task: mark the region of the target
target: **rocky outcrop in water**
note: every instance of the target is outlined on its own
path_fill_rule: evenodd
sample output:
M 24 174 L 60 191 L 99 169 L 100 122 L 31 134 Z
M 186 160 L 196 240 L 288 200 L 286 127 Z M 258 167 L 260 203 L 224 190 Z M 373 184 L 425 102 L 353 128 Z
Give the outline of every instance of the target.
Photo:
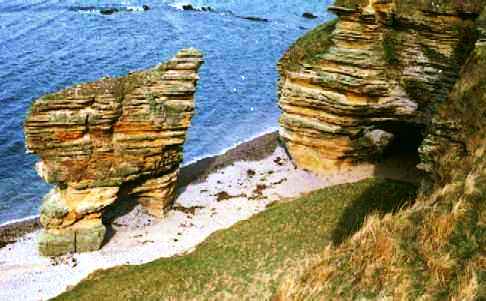
M 421 139 L 421 131 L 431 120 L 431 113 L 435 105 L 444 101 L 457 78 L 460 66 L 474 44 L 474 19 L 478 13 L 478 6 L 465 6 L 458 10 L 432 3 L 426 7 L 402 1 L 369 1 L 339 1 L 329 9 L 338 16 L 338 20 L 311 32 L 293 45 L 279 63 L 281 78 L 279 84 L 279 103 L 282 111 L 280 132 L 293 159 L 299 167 L 322 173 L 359 162 L 373 160 L 394 144 L 400 148 L 412 144 L 412 148 L 416 149 Z
M 25 136 L 27 149 L 39 156 L 40 160 L 35 166 L 39 174 L 46 182 L 56 185 L 44 198 L 40 219 L 44 229 L 39 240 L 39 248 L 42 255 L 58 255 L 70 252 L 80 252 L 100 249 L 105 236 L 105 227 L 102 222 L 103 211 L 122 197 L 136 198 L 152 215 L 161 217 L 173 201 L 179 165 L 182 160 L 182 148 L 194 111 L 194 95 L 198 78 L 197 72 L 203 61 L 201 53 L 194 49 L 184 49 L 168 62 L 146 71 L 131 73 L 123 77 L 102 79 L 94 82 L 77 85 L 62 91 L 44 96 L 34 102 L 25 122 Z

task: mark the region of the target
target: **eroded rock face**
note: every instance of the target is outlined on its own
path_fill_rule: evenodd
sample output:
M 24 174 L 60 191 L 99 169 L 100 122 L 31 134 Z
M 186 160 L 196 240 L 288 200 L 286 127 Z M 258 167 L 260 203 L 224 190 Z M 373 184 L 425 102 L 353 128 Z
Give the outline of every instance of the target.
M 358 162 L 372 160 L 383 151 L 407 129 L 414 129 L 418 132 L 429 123 L 434 105 L 444 101 L 457 78 L 460 67 L 474 44 L 474 19 L 477 15 L 476 7 L 462 10 L 433 6 L 429 9 L 411 5 L 407 8 L 404 1 L 369 1 L 356 1 L 355 5 L 330 7 L 338 17 L 337 23 L 328 25 L 329 33 L 325 41 L 316 41 L 327 46 L 316 53 L 308 54 L 296 64 L 293 56 L 298 53 L 299 41 L 288 51 L 279 64 L 281 78 L 279 84 L 279 103 L 282 111 L 280 133 L 297 166 L 320 173 L 326 173 Z M 312 43 L 306 42 L 306 48 L 312 47 Z M 317 34 L 311 31 L 310 37 Z
M 197 72 L 203 61 L 201 53 L 194 49 L 183 49 L 173 59 L 150 70 L 132 73 L 124 77 L 103 79 L 93 82 L 74 86 L 62 91 L 44 96 L 34 102 L 25 122 L 26 147 L 41 158 L 35 166 L 40 176 L 47 182 L 56 186 L 46 195 L 42 206 L 40 219 L 44 229 L 39 242 L 40 253 L 44 255 L 58 255 L 70 252 L 81 252 L 99 249 L 105 236 L 105 227 L 101 220 L 104 209 L 115 202 L 122 196 L 135 197 L 151 214 L 161 217 L 173 201 L 179 166 L 182 159 L 182 148 L 194 111 L 194 95 L 198 78 Z
M 464 182 L 465 193 L 478 194 L 478 198 L 484 200 L 484 192 L 486 190 L 486 73 L 486 6 L 477 21 L 478 37 L 475 47 L 466 63 L 461 70 L 461 75 L 445 102 L 439 105 L 430 125 L 427 130 L 427 134 L 420 148 L 421 162 L 419 167 L 431 175 L 432 182 L 442 186 L 450 182 Z

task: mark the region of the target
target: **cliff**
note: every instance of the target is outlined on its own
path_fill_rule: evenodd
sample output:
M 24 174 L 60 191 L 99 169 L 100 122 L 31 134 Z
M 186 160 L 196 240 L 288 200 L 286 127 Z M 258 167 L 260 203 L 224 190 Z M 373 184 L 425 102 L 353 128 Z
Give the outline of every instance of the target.
M 447 95 L 432 108 L 424 140 L 420 147 L 421 162 L 420 166 L 430 174 L 432 180 L 421 188 L 422 192 L 413 205 L 394 214 L 370 216 L 359 232 L 341 244 L 331 245 L 319 256 L 318 263 L 307 268 L 301 275 L 292 277 L 282 285 L 275 300 L 344 300 L 367 299 L 414 300 L 482 300 L 486 298 L 484 272 L 486 268 L 486 97 L 486 8 L 474 22 L 476 40 L 463 62 L 455 82 L 451 85 L 451 89 L 439 90 L 440 95 Z M 463 16 L 464 11 L 458 10 L 454 11 L 446 10 L 435 16 L 439 21 L 444 16 L 456 18 Z M 428 95 L 420 85 L 415 92 L 419 95 Z M 443 0 L 442 5 L 450 8 L 453 2 Z M 424 12 L 413 11 L 415 18 Z M 443 41 L 439 40 L 434 43 L 440 48 Z M 460 2 L 474 8 L 472 2 Z M 396 1 L 397 8 L 405 1 Z M 411 37 L 402 43 L 411 43 Z M 484 8 L 484 1 L 481 5 L 475 8 Z M 424 57 L 417 56 L 417 62 Z
M 465 2 L 459 8 L 425 1 L 373 1 L 339 1 L 331 9 L 339 18 L 315 29 L 299 40 L 289 49 L 280 62 L 279 103 L 282 111 L 280 132 L 293 159 L 299 167 L 321 173 L 327 173 L 341 167 L 365 161 L 372 161 L 389 148 L 416 149 L 420 143 L 423 129 L 429 124 L 434 106 L 447 98 L 447 93 L 456 82 L 461 65 L 473 46 L 475 38 L 474 19 L 478 13 L 479 4 Z
M 102 79 L 94 82 L 77 85 L 59 92 L 47 95 L 35 101 L 25 121 L 25 142 L 28 150 L 38 155 L 40 159 L 36 166 L 39 175 L 47 182 L 56 186 L 44 198 L 40 219 L 44 229 L 39 241 L 40 252 L 44 255 L 58 255 L 70 252 L 80 252 L 99 249 L 104 239 L 106 230 L 102 222 L 102 216 L 105 209 L 123 197 L 135 198 L 152 214 L 160 217 L 172 203 L 180 164 L 182 160 L 182 148 L 194 111 L 194 95 L 198 78 L 197 72 L 202 62 L 202 53 L 193 49 L 186 49 L 179 52 L 173 59 L 150 70 L 132 73 L 123 77 Z

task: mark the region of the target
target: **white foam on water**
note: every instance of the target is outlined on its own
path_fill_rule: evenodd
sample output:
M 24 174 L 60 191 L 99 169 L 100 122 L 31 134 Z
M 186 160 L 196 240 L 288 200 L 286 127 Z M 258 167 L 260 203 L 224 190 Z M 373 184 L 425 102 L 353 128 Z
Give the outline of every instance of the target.
M 193 6 L 196 10 L 197 9 L 199 8 L 195 6 L 189 2 L 175 2 L 167 5 L 169 5 L 169 6 L 179 10 L 183 10 L 183 6 L 185 5 L 189 5 L 189 4 Z
M 21 218 L 10 220 L 6 222 L 2 223 L 0 223 L 0 228 L 3 227 L 8 226 L 10 225 L 19 223 L 32 220 L 39 218 L 39 215 L 31 215 L 33 216 L 29 216 Z
M 144 10 L 145 9 L 141 6 L 127 6 L 126 9 L 127 11 L 136 12 L 143 12 Z

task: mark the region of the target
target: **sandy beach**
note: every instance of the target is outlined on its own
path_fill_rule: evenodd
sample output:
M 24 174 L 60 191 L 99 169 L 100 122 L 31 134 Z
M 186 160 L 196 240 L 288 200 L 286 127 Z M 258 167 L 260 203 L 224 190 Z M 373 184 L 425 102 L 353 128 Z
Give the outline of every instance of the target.
M 227 228 L 266 209 L 268 205 L 276 201 L 289 200 L 303 194 L 322 188 L 338 184 L 354 182 L 376 175 L 377 168 L 371 165 L 366 165 L 343 171 L 324 177 L 318 177 L 308 172 L 296 169 L 283 148 L 277 142 L 277 135 L 273 133 L 262 136 L 252 141 L 243 144 L 219 156 L 208 158 L 185 167 L 182 171 L 179 192 L 174 207 L 163 220 L 158 220 L 148 215 L 138 206 L 125 215 L 117 217 L 112 224 L 113 228 L 113 236 L 100 251 L 68 255 L 54 259 L 39 256 L 37 249 L 36 240 L 39 230 L 23 235 L 14 242 L 0 249 L 0 300 L 45 300 L 61 293 L 96 270 L 126 264 L 140 264 L 152 261 L 158 258 L 182 255 L 192 251 L 210 235 L 216 231 Z

